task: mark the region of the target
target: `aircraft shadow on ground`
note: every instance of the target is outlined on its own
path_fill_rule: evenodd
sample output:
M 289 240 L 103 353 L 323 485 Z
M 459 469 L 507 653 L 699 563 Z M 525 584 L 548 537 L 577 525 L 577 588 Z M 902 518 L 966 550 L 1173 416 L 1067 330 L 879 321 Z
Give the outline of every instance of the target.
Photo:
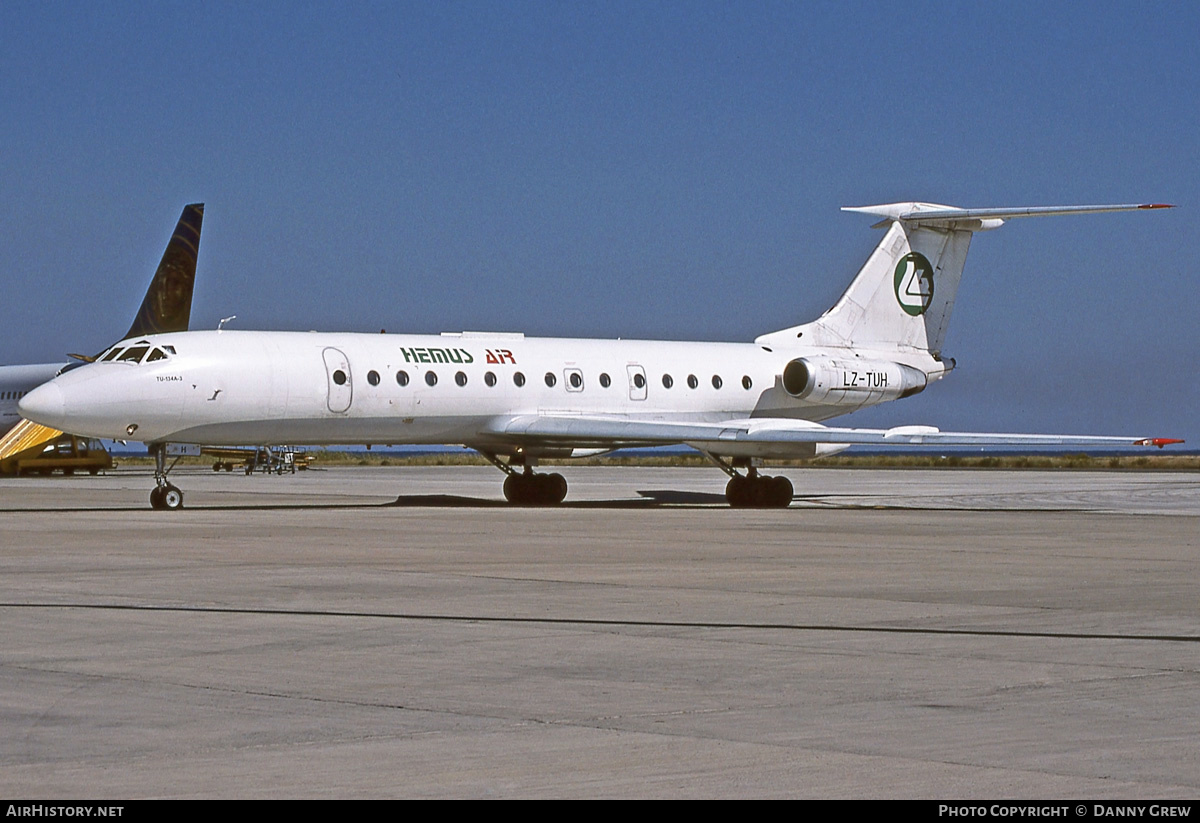
M 258 511 L 281 510 L 332 510 L 386 508 L 448 508 L 509 509 L 518 508 L 503 500 L 446 494 L 424 494 L 420 495 L 403 495 L 385 502 L 338 502 L 334 501 L 245 504 L 217 504 L 185 505 L 182 511 Z M 671 490 L 638 490 L 639 498 L 604 500 L 567 501 L 552 507 L 533 506 L 520 508 L 595 509 L 650 509 L 662 506 L 689 507 L 727 506 L 724 494 L 705 493 Z M 149 506 L 133 505 L 59 508 L 48 507 L 30 508 L 0 508 L 0 513 L 26 513 L 35 512 L 64 514 L 76 512 L 150 511 Z
M 327 500 L 308 502 L 185 505 L 183 511 L 335 510 L 393 508 L 536 509 L 548 508 L 568 510 L 580 509 L 648 510 L 662 507 L 683 508 L 729 508 L 724 494 L 667 489 L 637 490 L 638 498 L 603 500 L 566 501 L 555 506 L 530 506 L 516 507 L 503 500 L 446 494 L 401 495 L 392 500 L 380 502 L 340 502 Z M 1018 512 L 1086 512 L 1092 510 L 1057 506 L 999 508 L 975 505 L 898 505 L 881 500 L 871 502 L 856 494 L 811 494 L 794 496 L 791 508 L 795 510 L 846 510 L 958 511 L 969 512 L 993 511 Z M 0 514 L 21 513 L 52 513 L 56 514 L 151 511 L 147 505 L 27 508 L 23 507 L 0 508 Z
M 702 506 L 725 505 L 726 501 L 724 494 L 701 493 L 672 490 L 638 490 L 639 498 L 633 499 L 566 501 L 551 508 L 580 509 L 598 508 L 641 509 L 664 505 Z M 397 507 L 453 507 L 476 508 L 515 508 L 505 501 L 469 497 L 458 495 L 433 494 L 429 495 L 402 495 L 386 505 Z M 526 508 L 548 508 L 534 506 Z

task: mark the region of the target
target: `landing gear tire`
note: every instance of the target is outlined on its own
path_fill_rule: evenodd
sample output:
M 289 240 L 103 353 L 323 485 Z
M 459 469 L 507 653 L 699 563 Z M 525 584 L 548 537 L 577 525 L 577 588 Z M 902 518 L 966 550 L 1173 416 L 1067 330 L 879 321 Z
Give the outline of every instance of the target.
M 731 507 L 736 508 L 787 508 L 793 499 L 794 489 L 789 479 L 782 476 L 766 476 L 760 475 L 750 476 L 734 475 L 726 486 L 726 497 Z
M 523 492 L 527 484 L 523 482 L 521 475 L 511 474 L 506 476 L 503 485 L 503 492 L 506 500 L 515 505 L 521 505 L 523 502 Z
M 781 508 L 786 508 L 790 506 L 794 496 L 794 490 L 793 485 L 787 477 L 779 476 L 774 478 L 772 485 L 774 489 L 774 506 Z
M 548 475 L 529 473 L 508 475 L 504 481 L 503 490 L 506 499 L 514 505 L 529 506 L 559 505 L 565 498 L 568 489 L 567 482 L 561 474 L 553 473 Z
M 568 489 L 567 481 L 560 473 L 554 473 L 545 476 L 546 490 L 546 502 L 552 505 L 557 505 L 563 502 L 566 496 Z
M 150 493 L 150 503 L 153 510 L 176 510 L 183 507 L 183 494 L 181 490 L 170 484 L 154 488 Z
M 741 475 L 734 475 L 729 481 L 726 488 L 726 497 L 731 507 L 736 508 L 747 507 L 751 505 L 750 493 L 752 482 L 748 478 Z

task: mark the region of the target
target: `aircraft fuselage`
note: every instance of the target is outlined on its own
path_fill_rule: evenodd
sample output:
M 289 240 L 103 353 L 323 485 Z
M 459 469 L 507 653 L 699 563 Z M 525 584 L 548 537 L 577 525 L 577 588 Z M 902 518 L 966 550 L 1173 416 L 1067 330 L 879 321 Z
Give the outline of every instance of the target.
M 127 351 L 138 344 L 147 347 L 139 362 L 118 359 L 96 362 L 62 376 L 55 384 L 61 395 L 39 400 L 39 419 L 69 418 L 75 431 L 91 436 L 206 445 L 321 444 L 487 444 L 486 423 L 499 416 L 557 413 L 707 422 L 762 416 L 817 421 L 900 396 L 897 377 L 885 367 L 901 367 L 934 380 L 943 375 L 943 365 L 925 352 L 889 353 L 883 365 L 854 352 L 796 348 L 785 352 L 757 344 L 664 341 L 528 338 L 518 335 L 408 335 L 211 331 L 168 334 L 123 343 Z M 839 392 L 814 403 L 790 395 L 781 384 L 786 365 L 798 357 L 827 358 L 831 355 L 862 362 L 838 371 Z M 155 348 L 164 355 L 150 360 Z

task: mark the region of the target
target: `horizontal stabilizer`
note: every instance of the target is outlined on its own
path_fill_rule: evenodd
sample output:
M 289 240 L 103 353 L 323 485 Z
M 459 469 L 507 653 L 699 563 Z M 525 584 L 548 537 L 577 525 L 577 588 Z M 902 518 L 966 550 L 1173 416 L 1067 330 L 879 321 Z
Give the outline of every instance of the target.
M 905 202 L 861 207 L 843 207 L 843 211 L 870 214 L 917 224 L 946 221 L 1003 220 L 1024 217 L 1103 213 L 1170 208 L 1175 207 L 1170 204 L 1125 204 L 966 209 L 950 207 L 937 204 L 913 202 Z

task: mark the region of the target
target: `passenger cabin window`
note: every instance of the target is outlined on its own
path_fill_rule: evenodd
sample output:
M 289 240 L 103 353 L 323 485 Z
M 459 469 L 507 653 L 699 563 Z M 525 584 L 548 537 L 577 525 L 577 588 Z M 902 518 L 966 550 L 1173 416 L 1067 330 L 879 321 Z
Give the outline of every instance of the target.
M 646 381 L 644 375 L 639 372 L 634 375 L 633 381 L 636 388 L 641 389 L 645 387 Z
M 556 385 L 557 380 L 555 375 L 551 372 L 547 372 L 544 377 L 545 383 L 548 387 L 552 387 Z
M 458 386 L 462 387 L 467 385 L 468 380 L 467 376 L 464 372 L 460 371 L 455 374 L 455 381 Z
M 664 374 L 662 377 L 662 383 L 664 388 L 668 389 L 672 388 L 673 384 L 673 378 L 668 374 Z
M 431 387 L 436 385 L 438 381 L 437 374 L 433 371 L 427 371 L 425 374 L 425 382 Z
M 485 384 L 489 387 L 493 387 L 496 385 L 497 381 L 496 375 L 493 372 L 489 371 L 484 374 L 484 380 Z
M 611 384 L 611 380 L 610 376 L 606 373 L 602 373 L 599 377 L 599 381 L 600 385 L 604 388 L 608 388 Z
M 742 384 L 745 390 L 750 390 L 752 387 L 752 379 L 747 375 L 742 377 Z
M 333 372 L 333 380 L 336 385 L 344 385 L 347 381 L 347 375 L 343 370 L 339 369 Z
M 378 372 L 374 370 L 370 370 L 367 375 L 367 379 L 368 383 L 372 386 L 378 386 L 380 382 L 380 376 Z
M 579 372 L 571 372 L 569 376 L 569 381 L 571 386 L 576 389 L 582 388 L 583 378 Z
M 513 378 L 514 384 L 518 387 L 522 387 L 525 385 L 526 379 L 522 372 L 514 372 Z
M 719 389 L 723 386 L 723 381 L 719 375 L 713 375 L 712 380 L 712 385 L 714 389 Z
M 687 379 L 687 383 L 690 389 L 695 389 L 698 387 L 698 379 L 694 374 L 690 374 Z
M 410 379 L 408 373 L 402 369 L 396 372 L 396 381 L 399 386 L 403 387 L 408 385 Z

